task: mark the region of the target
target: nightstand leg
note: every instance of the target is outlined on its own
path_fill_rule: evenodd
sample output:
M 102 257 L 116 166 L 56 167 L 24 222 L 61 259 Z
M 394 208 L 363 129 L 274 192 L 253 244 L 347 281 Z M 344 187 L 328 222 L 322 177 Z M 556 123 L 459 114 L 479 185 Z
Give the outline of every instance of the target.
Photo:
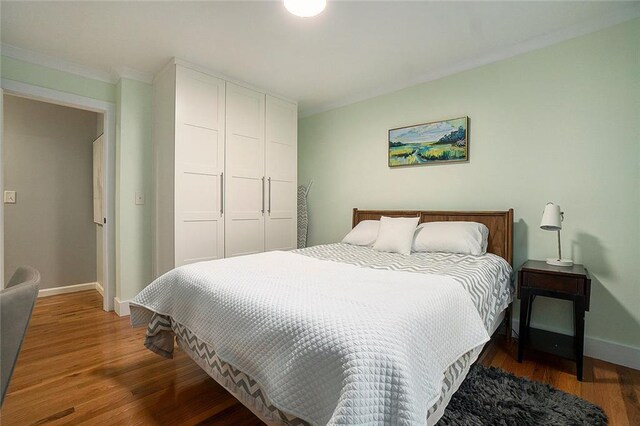
M 528 333 L 528 329 L 529 325 L 527 321 L 529 317 L 528 313 L 530 308 L 530 295 L 528 291 L 523 288 L 521 290 L 521 304 L 519 330 L 518 358 L 518 362 L 522 362 L 524 350 L 526 343 Z
M 577 379 L 582 382 L 583 379 L 583 368 L 584 334 L 585 303 L 585 298 L 582 296 L 576 296 L 574 299 L 574 312 L 575 334 L 576 369 L 577 373 Z
M 510 303 L 505 312 L 505 328 L 506 342 L 510 342 L 512 338 L 512 303 L 511 305 Z

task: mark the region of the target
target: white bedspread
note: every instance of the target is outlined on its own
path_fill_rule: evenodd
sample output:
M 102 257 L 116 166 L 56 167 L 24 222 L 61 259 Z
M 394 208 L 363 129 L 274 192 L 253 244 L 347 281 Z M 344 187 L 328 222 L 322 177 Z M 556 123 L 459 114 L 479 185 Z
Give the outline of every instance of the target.
M 425 424 L 429 407 L 435 403 L 440 393 L 444 370 L 459 357 L 488 340 L 489 336 L 468 292 L 455 280 L 446 276 L 374 269 L 313 258 L 289 252 L 270 252 L 261 254 L 200 263 L 177 268 L 156 280 L 132 300 L 132 309 L 142 307 L 157 313 L 170 316 L 214 348 L 220 358 L 249 375 L 259 383 L 275 407 L 315 424 Z

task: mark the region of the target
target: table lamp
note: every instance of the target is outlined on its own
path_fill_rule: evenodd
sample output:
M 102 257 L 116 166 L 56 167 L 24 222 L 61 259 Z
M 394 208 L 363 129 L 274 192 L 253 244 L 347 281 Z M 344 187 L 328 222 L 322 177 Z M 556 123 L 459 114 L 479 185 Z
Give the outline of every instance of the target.
M 569 267 L 573 265 L 573 261 L 569 259 L 563 259 L 561 252 L 561 242 L 560 231 L 562 227 L 562 222 L 564 218 L 564 214 L 561 210 L 559 206 L 552 203 L 547 203 L 544 210 L 540 226 L 541 229 L 551 231 L 557 231 L 558 241 L 558 258 L 547 258 L 546 263 L 551 265 L 558 266 Z

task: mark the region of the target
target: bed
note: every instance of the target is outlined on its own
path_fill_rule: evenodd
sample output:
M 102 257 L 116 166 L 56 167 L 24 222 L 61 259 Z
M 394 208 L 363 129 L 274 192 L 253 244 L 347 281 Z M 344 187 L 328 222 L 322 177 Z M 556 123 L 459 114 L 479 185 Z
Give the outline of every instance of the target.
M 413 253 L 409 255 L 380 252 L 370 248 L 337 243 L 286 252 L 270 253 L 180 267 L 155 281 L 131 302 L 131 324 L 148 327 L 144 346 L 163 356 L 171 358 L 175 342 L 205 371 L 267 424 L 348 424 L 355 423 L 436 424 L 489 338 L 503 322 L 510 337 L 510 308 L 513 297 L 511 276 L 513 211 L 480 212 L 381 211 L 353 209 L 353 226 L 364 220 L 377 220 L 381 217 L 419 217 L 419 222 L 464 221 L 484 223 L 489 230 L 486 256 L 473 256 L 449 253 Z

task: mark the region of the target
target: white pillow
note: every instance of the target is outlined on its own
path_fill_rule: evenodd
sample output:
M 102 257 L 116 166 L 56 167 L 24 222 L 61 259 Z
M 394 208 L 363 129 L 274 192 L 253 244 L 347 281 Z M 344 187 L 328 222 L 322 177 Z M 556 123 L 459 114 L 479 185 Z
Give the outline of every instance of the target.
M 375 242 L 377 238 L 380 225 L 380 222 L 376 220 L 366 220 L 360 222 L 343 238 L 342 242 L 344 243 L 361 246 L 372 246 Z
M 388 252 L 393 252 L 403 254 L 410 254 L 413 240 L 417 225 L 419 221 L 419 217 L 401 218 L 392 218 L 383 216 L 380 220 L 380 227 L 377 238 L 373 247 L 374 250 Z
M 430 222 L 421 224 L 416 231 L 412 249 L 416 252 L 442 252 L 468 254 L 478 256 L 486 253 L 488 242 L 489 229 L 483 224 L 474 222 L 459 222 L 449 221 L 447 222 Z

